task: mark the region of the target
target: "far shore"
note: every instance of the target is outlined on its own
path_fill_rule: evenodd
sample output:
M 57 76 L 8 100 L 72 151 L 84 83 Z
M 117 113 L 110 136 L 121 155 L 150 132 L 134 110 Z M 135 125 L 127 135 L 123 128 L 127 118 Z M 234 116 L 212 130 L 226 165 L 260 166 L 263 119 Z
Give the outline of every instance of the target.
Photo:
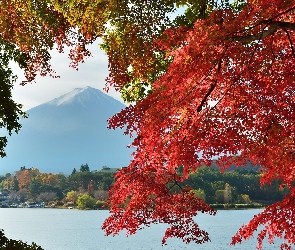
M 217 210 L 235 210 L 252 209 L 262 209 L 266 207 L 266 205 L 265 204 L 255 203 L 251 203 L 249 204 L 210 204 L 210 207 Z
M 209 204 L 211 208 L 218 210 L 235 210 L 254 209 L 262 209 L 266 207 L 267 205 L 259 203 L 251 203 L 247 204 Z M 0 204 L 0 208 L 42 208 L 61 209 L 79 209 L 77 205 L 68 206 L 64 205 L 62 206 L 53 204 L 49 206 L 37 204 L 33 206 L 34 205 L 28 206 L 16 206 L 16 204 L 9 205 L 8 203 Z M 108 210 L 108 207 L 104 208 L 101 206 L 91 209 L 92 208 L 83 209 L 86 210 Z

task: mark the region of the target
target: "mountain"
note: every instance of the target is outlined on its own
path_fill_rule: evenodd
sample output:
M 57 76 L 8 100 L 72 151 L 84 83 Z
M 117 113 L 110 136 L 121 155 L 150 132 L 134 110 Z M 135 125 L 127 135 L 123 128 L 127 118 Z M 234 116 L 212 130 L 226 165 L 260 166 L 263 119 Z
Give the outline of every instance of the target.
M 74 168 L 78 169 L 83 164 L 87 163 L 91 170 L 99 169 L 105 165 L 109 167 L 122 167 L 128 165 L 131 158 L 130 155 L 132 151 L 125 147 L 132 142 L 129 137 L 123 135 L 123 131 L 119 129 L 115 130 L 111 130 L 107 129 L 107 119 L 124 108 L 125 106 L 120 102 L 98 90 L 90 87 L 84 88 L 77 88 L 68 93 L 27 111 L 29 118 L 21 120 L 22 128 L 18 134 L 15 134 L 8 138 L 8 144 L 6 148 L 7 157 L 0 159 L 0 175 L 18 170 L 23 166 L 28 167 L 36 167 L 42 172 L 48 172 L 69 174 Z

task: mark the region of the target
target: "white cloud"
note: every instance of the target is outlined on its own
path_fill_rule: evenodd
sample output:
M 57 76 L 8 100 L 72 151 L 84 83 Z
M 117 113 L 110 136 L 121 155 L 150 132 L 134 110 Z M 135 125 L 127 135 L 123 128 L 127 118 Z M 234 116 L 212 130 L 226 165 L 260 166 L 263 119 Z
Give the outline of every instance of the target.
M 70 60 L 67 53 L 60 54 L 56 51 L 52 51 L 52 67 L 61 78 L 43 77 L 38 76 L 35 83 L 22 86 L 18 84 L 25 79 L 21 70 L 16 66 L 12 66 L 14 73 L 18 75 L 18 79 L 12 91 L 13 98 L 16 102 L 24 105 L 24 110 L 27 110 L 41 104 L 49 101 L 66 93 L 71 91 L 75 88 L 81 88 L 89 86 L 102 90 L 105 86 L 105 79 L 108 74 L 108 66 L 107 57 L 103 51 L 99 47 L 97 43 L 93 43 L 89 48 L 93 56 L 85 60 L 85 63 L 79 65 L 79 70 L 77 71 L 69 66 Z M 113 89 L 110 89 L 108 94 L 118 100 L 122 101 L 120 98 L 120 94 Z

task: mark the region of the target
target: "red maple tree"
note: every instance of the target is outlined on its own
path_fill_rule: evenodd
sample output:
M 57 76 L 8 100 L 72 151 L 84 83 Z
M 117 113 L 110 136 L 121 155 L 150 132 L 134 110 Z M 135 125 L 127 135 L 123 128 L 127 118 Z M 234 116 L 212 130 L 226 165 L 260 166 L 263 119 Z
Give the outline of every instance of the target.
M 207 233 L 200 229 L 192 218 L 199 212 L 216 213 L 201 200 L 197 198 L 187 189 L 182 189 L 179 184 L 183 180 L 192 172 L 203 165 L 211 166 L 212 157 L 218 157 L 217 163 L 222 170 L 234 164 L 241 166 L 250 161 L 255 165 L 260 165 L 263 173 L 261 185 L 277 180 L 290 189 L 289 194 L 281 201 L 271 205 L 241 228 L 232 239 L 232 245 L 249 238 L 260 225 L 264 225 L 264 229 L 258 234 L 258 247 L 262 249 L 262 241 L 266 236 L 271 243 L 275 237 L 285 238 L 281 248 L 290 249 L 289 243 L 295 244 L 295 189 L 294 185 L 295 165 L 294 157 L 295 115 L 295 66 L 295 1 L 275 0 L 262 1 L 248 0 L 240 11 L 235 12 L 229 9 L 216 9 L 206 18 L 197 20 L 191 28 L 167 28 L 161 37 L 157 37 L 151 45 L 154 49 L 164 53 L 171 62 L 165 71 L 152 84 L 152 89 L 149 95 L 136 103 L 129 106 L 109 120 L 109 128 L 126 128 L 126 134 L 136 136 L 131 146 L 136 148 L 131 164 L 116 175 L 116 182 L 111 189 L 109 202 L 111 215 L 102 226 L 107 234 L 117 234 L 121 229 L 126 229 L 128 234 L 134 233 L 139 229 L 152 223 L 170 223 L 163 239 L 163 244 L 168 237 L 180 237 L 186 242 L 202 243 L 209 240 Z M 148 56 L 142 59 L 141 64 L 149 60 Z M 174 188 L 179 187 L 178 193 Z

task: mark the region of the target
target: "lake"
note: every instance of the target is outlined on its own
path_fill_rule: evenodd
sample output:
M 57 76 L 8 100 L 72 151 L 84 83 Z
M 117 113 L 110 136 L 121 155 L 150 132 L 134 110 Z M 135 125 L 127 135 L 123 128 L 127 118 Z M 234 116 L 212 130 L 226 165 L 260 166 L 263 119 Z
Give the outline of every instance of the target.
M 201 214 L 195 218 L 201 229 L 205 229 L 210 234 L 211 242 L 200 245 L 192 243 L 187 245 L 178 239 L 169 239 L 166 246 L 161 246 L 161 240 L 167 225 L 153 225 L 149 228 L 140 231 L 135 235 L 126 237 L 124 232 L 114 237 L 110 236 L 105 236 L 101 228 L 101 224 L 108 215 L 108 211 L 104 211 L 97 210 L 87 211 L 63 209 L 11 208 L 0 208 L 0 228 L 4 229 L 5 235 L 9 238 L 21 240 L 29 243 L 34 242 L 41 246 L 46 250 L 69 250 L 73 249 L 94 250 L 149 250 L 196 249 L 206 250 L 251 249 L 255 249 L 257 244 L 255 238 L 235 246 L 229 246 L 231 238 L 243 223 L 247 223 L 254 215 L 261 211 L 260 209 L 246 210 L 219 210 L 216 216 L 212 216 Z M 275 244 L 271 245 L 266 241 L 264 244 L 264 249 L 279 249 L 280 241 L 276 239 Z

